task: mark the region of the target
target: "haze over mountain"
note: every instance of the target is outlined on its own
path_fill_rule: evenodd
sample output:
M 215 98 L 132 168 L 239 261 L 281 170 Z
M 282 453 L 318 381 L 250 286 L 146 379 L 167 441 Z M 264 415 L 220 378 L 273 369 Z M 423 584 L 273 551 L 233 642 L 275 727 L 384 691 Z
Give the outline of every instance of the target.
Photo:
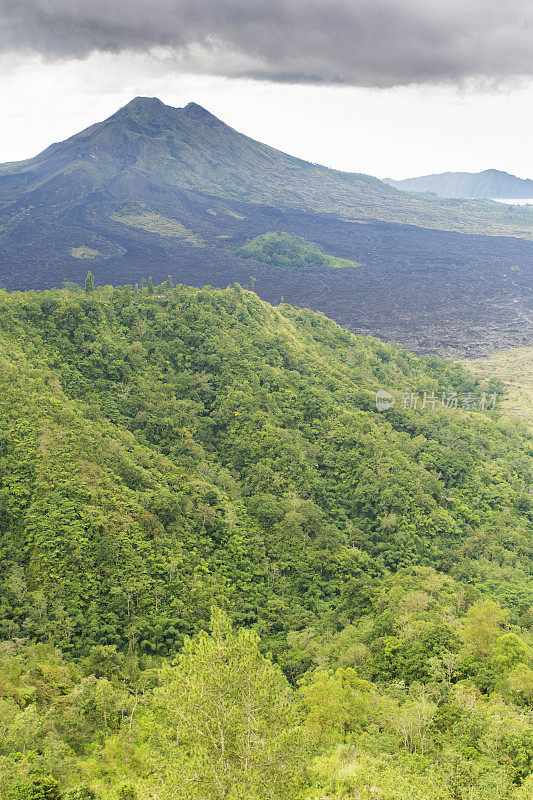
M 134 283 L 151 273 L 156 281 L 171 275 L 187 284 L 224 286 L 236 280 L 246 284 L 251 274 L 257 279 L 257 291 L 266 299 L 277 303 L 282 295 L 291 302 L 320 310 L 353 330 L 400 341 L 422 352 L 457 350 L 467 355 L 474 341 L 479 353 L 498 345 L 521 344 L 529 337 L 529 300 L 533 209 L 496 208 L 491 204 L 410 196 L 370 176 L 340 172 L 297 159 L 242 135 L 193 102 L 177 110 L 154 98 L 136 98 L 108 119 L 48 148 L 34 159 L 0 166 L 0 279 L 8 289 L 56 287 L 66 280 L 82 281 L 89 265 L 98 283 Z M 245 240 L 272 231 L 282 231 L 302 237 L 332 256 L 361 264 L 360 270 L 319 268 L 310 275 L 239 259 L 234 252 Z M 470 309 L 467 330 L 463 321 L 465 301 Z
M 385 179 L 385 183 L 396 188 L 414 192 L 428 192 L 442 197 L 480 199 L 524 199 L 533 198 L 533 180 L 527 179 L 521 179 L 508 173 L 493 169 L 489 169 L 479 173 L 457 172 L 448 172 L 440 174 L 434 174 L 401 180 Z

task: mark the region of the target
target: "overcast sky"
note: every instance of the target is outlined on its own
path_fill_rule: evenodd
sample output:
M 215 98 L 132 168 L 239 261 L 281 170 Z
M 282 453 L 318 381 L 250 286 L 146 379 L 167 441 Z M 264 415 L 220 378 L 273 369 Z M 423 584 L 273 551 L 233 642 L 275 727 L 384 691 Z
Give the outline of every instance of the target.
M 193 99 L 239 130 L 293 154 L 338 168 L 398 178 L 449 170 L 501 169 L 525 177 L 533 177 L 533 3 L 529 0 L 229 0 L 37 0 L 0 0 L 0 161 L 22 159 L 108 115 L 137 95 L 157 96 L 169 104 L 181 106 Z

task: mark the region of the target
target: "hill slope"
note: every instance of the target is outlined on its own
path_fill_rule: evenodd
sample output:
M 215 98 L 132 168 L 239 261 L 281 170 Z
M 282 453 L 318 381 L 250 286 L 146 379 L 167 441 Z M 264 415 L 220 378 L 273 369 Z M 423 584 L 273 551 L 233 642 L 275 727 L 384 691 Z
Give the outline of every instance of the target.
M 515 616 L 531 601 L 531 439 L 513 423 L 461 408 L 462 398 L 481 394 L 474 379 L 459 367 L 436 360 L 419 360 L 403 350 L 355 337 L 319 315 L 285 306 L 275 309 L 239 287 L 223 291 L 161 288 L 135 297 L 128 288 L 91 294 L 66 292 L 1 295 L 0 342 L 2 350 L 1 437 L 2 622 L 4 635 L 52 639 L 76 653 L 92 644 L 124 645 L 126 639 L 145 652 L 167 652 L 207 617 L 213 599 L 228 604 L 239 622 L 258 625 L 274 652 L 284 652 L 288 632 L 329 619 L 328 625 L 345 624 L 365 611 L 388 571 L 415 565 L 432 567 L 478 584 L 490 583 L 492 596 L 513 607 Z M 401 410 L 400 392 L 440 396 L 459 392 L 459 409 L 442 408 L 435 398 L 424 410 Z M 398 392 L 398 407 L 380 414 L 375 407 L 377 388 Z
M 532 706 L 533 438 L 518 420 L 479 408 L 483 390 L 459 364 L 416 357 L 402 349 L 352 335 L 323 316 L 283 304 L 275 309 L 238 285 L 226 290 L 175 288 L 168 284 L 152 288 L 0 294 L 0 800 L 45 797 L 55 800 L 151 800 L 163 796 L 205 800 L 233 796 L 271 800 L 361 797 L 403 800 L 530 800 L 533 778 Z M 380 413 L 375 406 L 378 388 L 396 394 L 396 405 Z
M 509 390 L 504 402 L 504 406 L 513 413 L 523 416 L 531 424 L 533 420 L 533 347 L 496 353 L 488 358 L 463 362 L 466 368 L 483 378 L 497 380 L 501 380 Z
M 479 173 L 453 172 L 429 175 L 397 181 L 390 179 L 384 180 L 388 185 L 411 192 L 422 192 L 431 193 L 441 197 L 483 199 L 501 198 L 506 199 L 522 199 L 533 198 L 533 180 L 523 179 L 498 170 L 486 170 Z

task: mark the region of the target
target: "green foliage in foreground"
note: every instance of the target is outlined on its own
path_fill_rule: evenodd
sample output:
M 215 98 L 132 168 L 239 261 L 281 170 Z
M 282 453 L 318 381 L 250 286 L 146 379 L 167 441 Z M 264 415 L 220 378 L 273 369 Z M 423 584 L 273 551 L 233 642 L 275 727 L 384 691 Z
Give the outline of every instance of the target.
M 442 409 L 376 411 L 376 389 L 462 395 L 477 391 L 476 379 L 457 365 L 415 357 L 400 348 L 350 334 L 322 316 L 287 306 L 273 308 L 237 285 L 224 291 L 173 287 L 171 280 L 153 290 L 135 287 L 0 294 L 0 583 L 0 707 L 0 787 L 6 800 L 56 800 L 58 790 L 69 800 L 90 800 L 90 791 L 122 800 L 160 796 L 162 785 L 170 798 L 277 800 L 303 797 L 470 800 L 530 797 L 532 764 L 532 438 L 523 424 L 494 412 Z M 207 636 L 211 606 L 222 607 L 239 630 L 232 632 L 224 615 L 216 612 Z M 215 741 L 212 723 L 227 732 Z
M 317 245 L 293 234 L 282 232 L 268 232 L 247 241 L 243 246 L 235 250 L 236 254 L 243 258 L 252 258 L 268 266 L 287 268 L 351 268 L 360 266 L 357 262 L 325 254 Z
M 102 646 L 93 648 L 85 658 L 69 663 L 51 646 L 8 642 L 0 646 L 0 797 L 5 800 L 151 800 L 161 796 L 186 800 L 297 800 L 363 798 L 397 800 L 529 800 L 533 786 L 533 671 L 530 667 L 531 651 L 515 633 L 503 633 L 493 618 L 505 618 L 501 609 L 488 601 L 474 604 L 462 622 L 441 597 L 440 612 L 448 611 L 448 622 L 461 644 L 432 661 L 432 675 L 426 682 L 378 684 L 367 679 L 364 666 L 342 666 L 343 654 L 335 665 L 312 668 L 292 687 L 279 668 L 260 652 L 259 637 L 248 629 L 232 630 L 226 613 L 214 608 L 209 631 L 186 640 L 181 654 L 162 665 Z M 497 691 L 487 695 L 460 674 L 481 645 L 493 670 Z M 424 626 L 419 612 L 405 611 L 413 599 L 399 580 L 386 601 L 400 600 L 401 613 L 389 615 L 404 625 Z M 434 608 L 424 619 L 436 624 L 440 613 Z M 327 661 L 332 655 L 325 644 L 316 652 Z

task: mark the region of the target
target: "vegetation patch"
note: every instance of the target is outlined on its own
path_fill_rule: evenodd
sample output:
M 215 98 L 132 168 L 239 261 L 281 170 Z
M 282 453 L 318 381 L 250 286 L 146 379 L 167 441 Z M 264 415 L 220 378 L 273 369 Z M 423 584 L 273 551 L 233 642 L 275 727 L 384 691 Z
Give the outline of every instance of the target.
M 185 226 L 178 220 L 166 217 L 141 205 L 135 204 L 122 207 L 123 208 L 111 215 L 112 220 L 119 222 L 138 229 L 144 230 L 148 232 L 180 239 L 194 246 L 202 247 L 204 243 L 201 238 Z
M 229 209 L 225 209 L 225 214 L 236 219 L 240 220 L 244 220 L 245 216 L 234 211 Z
M 418 358 L 399 347 L 356 336 L 311 310 L 269 305 L 237 284 L 223 290 L 139 281 L 135 286 L 97 287 L 89 272 L 84 286 L 46 292 L 0 292 L 0 476 L 0 800 L 485 800 L 531 800 L 533 788 L 533 494 L 532 438 L 520 420 L 471 407 L 397 405 L 378 411 L 377 390 L 468 398 L 480 391 L 478 379 L 458 364 L 434 358 Z
M 466 360 L 461 363 L 481 378 L 497 383 L 508 390 L 507 396 L 503 402 L 503 407 L 533 422 L 533 347 L 522 347 L 496 353 L 490 357 L 473 360 Z
M 329 255 L 325 253 L 315 244 L 303 238 L 287 232 L 268 232 L 248 240 L 246 244 L 234 251 L 240 258 L 252 258 L 266 265 L 275 267 L 312 269 L 323 268 L 353 268 L 361 266 L 358 262 Z
M 96 258 L 101 257 L 103 254 L 99 251 L 95 249 L 84 246 L 77 247 L 73 247 L 69 250 L 71 257 L 82 260 L 92 260 Z

